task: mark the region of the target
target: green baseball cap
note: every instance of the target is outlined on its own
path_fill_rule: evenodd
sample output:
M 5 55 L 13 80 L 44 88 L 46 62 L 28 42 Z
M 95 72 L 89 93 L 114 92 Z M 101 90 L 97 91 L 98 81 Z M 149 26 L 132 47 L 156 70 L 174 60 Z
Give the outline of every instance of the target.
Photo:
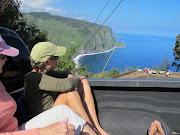
M 61 56 L 65 54 L 66 52 L 66 48 L 62 46 L 57 46 L 52 43 L 48 42 L 40 42 L 36 44 L 35 44 L 31 51 L 31 54 L 30 55 L 36 64 L 37 63 L 42 62 L 47 60 L 52 56 Z

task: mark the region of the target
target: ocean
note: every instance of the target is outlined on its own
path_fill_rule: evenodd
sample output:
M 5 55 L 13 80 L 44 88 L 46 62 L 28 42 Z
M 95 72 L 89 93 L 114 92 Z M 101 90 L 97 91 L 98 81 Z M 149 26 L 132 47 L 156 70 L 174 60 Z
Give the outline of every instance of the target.
M 127 46 L 123 48 L 116 48 L 104 71 L 109 71 L 113 68 L 119 68 L 123 73 L 125 68 L 131 66 L 136 69 L 138 65 L 143 70 L 145 67 L 152 68 L 154 64 L 155 66 L 160 65 L 162 60 L 166 57 L 166 54 L 168 56 L 169 64 L 171 65 L 174 60 L 173 51 L 174 46 L 175 48 L 176 37 L 155 36 L 143 35 L 124 34 L 121 38 L 120 42 L 125 43 Z M 108 59 L 112 52 L 112 50 L 103 53 L 93 54 L 84 55 L 83 57 L 79 57 L 78 61 L 81 66 L 88 65 L 89 71 L 95 74 L 96 73 L 101 73 Z M 121 35 L 116 34 L 115 37 L 118 42 L 119 40 L 119 36 Z M 176 71 L 175 70 L 174 66 L 169 70 L 174 71 Z

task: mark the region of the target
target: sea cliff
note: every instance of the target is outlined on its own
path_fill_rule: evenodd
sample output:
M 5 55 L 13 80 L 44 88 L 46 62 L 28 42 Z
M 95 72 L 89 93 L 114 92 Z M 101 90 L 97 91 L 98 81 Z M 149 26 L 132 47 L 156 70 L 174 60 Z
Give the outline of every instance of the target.
M 24 13 L 24 15 L 28 21 L 28 22 L 32 22 L 36 24 L 40 30 L 48 31 L 48 35 L 49 41 L 55 43 L 53 44 L 64 46 L 68 48 L 71 46 L 75 46 L 79 45 L 76 56 L 80 54 L 85 54 L 102 52 L 106 51 L 115 47 L 125 47 L 126 45 L 122 43 L 116 41 L 114 37 L 114 33 L 113 33 L 111 28 L 107 26 L 102 26 L 102 27 L 97 33 L 97 31 L 101 25 L 88 22 L 67 17 L 58 16 L 56 15 L 52 15 L 48 13 L 42 12 L 34 12 L 30 13 Z M 96 35 L 93 37 L 94 33 Z

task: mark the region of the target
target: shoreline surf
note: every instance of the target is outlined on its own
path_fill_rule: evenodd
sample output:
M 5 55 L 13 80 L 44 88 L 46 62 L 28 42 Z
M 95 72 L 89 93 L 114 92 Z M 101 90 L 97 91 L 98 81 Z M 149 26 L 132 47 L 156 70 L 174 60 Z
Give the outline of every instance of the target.
M 81 54 L 77 56 L 74 58 L 73 59 L 74 63 L 76 64 L 75 68 L 78 68 L 80 66 L 79 61 L 82 57 L 84 57 L 88 55 L 94 55 L 102 53 L 106 53 L 111 51 L 115 48 L 123 48 L 127 47 L 127 45 L 124 47 L 115 47 L 106 51 L 102 52 L 94 53 L 85 54 Z

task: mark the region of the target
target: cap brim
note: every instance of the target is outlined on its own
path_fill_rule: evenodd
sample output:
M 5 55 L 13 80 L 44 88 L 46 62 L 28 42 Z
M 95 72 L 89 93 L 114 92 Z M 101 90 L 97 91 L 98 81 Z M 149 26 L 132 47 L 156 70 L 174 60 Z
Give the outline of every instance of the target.
M 2 51 L 0 51 L 0 54 L 3 54 L 8 56 L 12 56 L 13 57 L 18 55 L 19 54 L 19 50 L 6 44 L 4 48 L 3 46 L 4 50 Z
M 57 48 L 56 53 L 52 56 L 63 56 L 66 52 L 66 47 L 61 46 L 57 46 Z

